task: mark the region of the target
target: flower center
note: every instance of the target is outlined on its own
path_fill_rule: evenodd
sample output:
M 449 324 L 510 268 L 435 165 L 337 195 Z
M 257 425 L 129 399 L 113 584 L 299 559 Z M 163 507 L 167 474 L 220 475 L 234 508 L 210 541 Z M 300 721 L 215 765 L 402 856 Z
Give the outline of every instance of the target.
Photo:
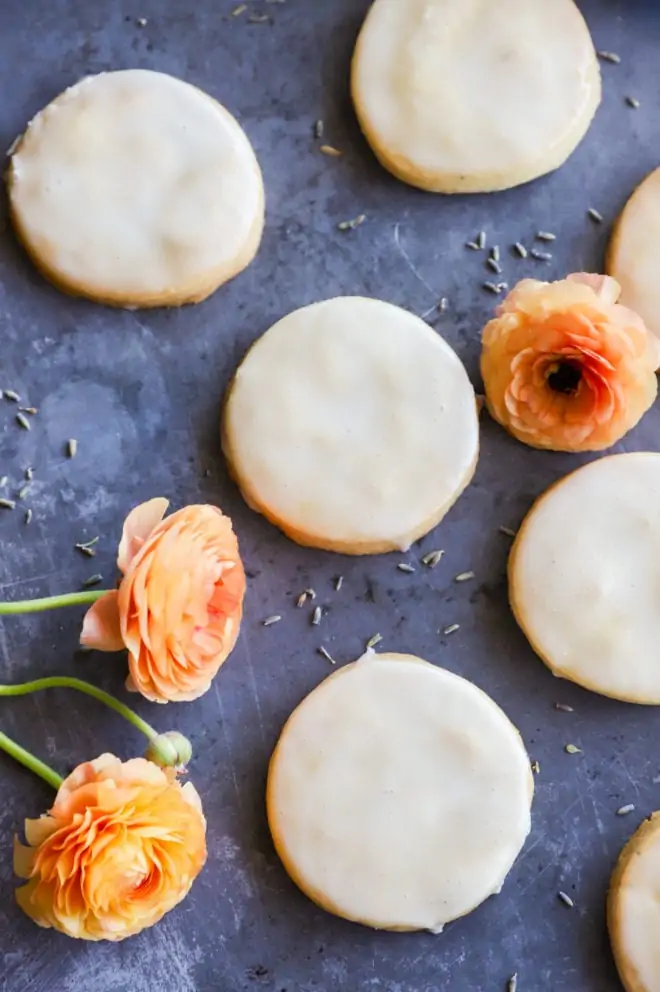
M 581 380 L 582 374 L 580 365 L 578 362 L 570 360 L 562 360 L 552 364 L 546 379 L 549 387 L 554 391 L 562 394 L 573 395 L 577 390 Z

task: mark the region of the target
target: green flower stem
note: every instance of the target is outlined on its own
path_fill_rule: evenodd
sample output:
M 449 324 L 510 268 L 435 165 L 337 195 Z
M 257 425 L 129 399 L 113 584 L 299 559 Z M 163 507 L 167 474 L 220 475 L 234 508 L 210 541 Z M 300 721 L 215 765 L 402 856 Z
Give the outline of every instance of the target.
M 22 747 L 2 732 L 0 732 L 0 748 L 12 757 L 18 762 L 39 776 L 56 790 L 58 790 L 64 779 L 50 767 Z
M 11 602 L 0 602 L 0 615 L 13 615 L 44 611 L 67 606 L 93 604 L 110 590 L 100 590 L 94 589 L 43 598 Z
M 92 697 L 103 703 L 123 717 L 151 741 L 158 736 L 158 732 L 132 710 L 113 696 L 89 683 L 73 677 L 59 676 L 52 676 L 17 685 L 0 685 L 0 696 L 20 696 L 44 689 L 55 688 L 70 688 L 75 689 Z

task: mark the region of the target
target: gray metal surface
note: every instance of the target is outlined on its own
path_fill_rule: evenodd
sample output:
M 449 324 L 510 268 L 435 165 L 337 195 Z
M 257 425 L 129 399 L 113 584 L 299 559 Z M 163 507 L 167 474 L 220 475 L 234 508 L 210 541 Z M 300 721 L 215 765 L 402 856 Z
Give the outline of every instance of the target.
M 197 703 L 159 708 L 138 700 L 135 706 L 161 729 L 177 727 L 192 738 L 196 754 L 190 773 L 203 798 L 208 820 L 209 862 L 187 900 L 156 928 L 120 945 L 89 945 L 35 928 L 14 906 L 10 840 L 25 816 L 37 816 L 52 799 L 47 787 L 7 759 L 0 758 L 0 988 L 5 992 L 420 992 L 500 990 L 517 970 L 520 992 L 616 992 L 617 984 L 604 928 L 604 900 L 610 869 L 625 838 L 660 801 L 657 711 L 605 700 L 553 679 L 528 646 L 508 611 L 505 576 L 508 541 L 497 527 L 516 527 L 536 494 L 585 459 L 532 452 L 483 417 L 483 453 L 475 481 L 441 526 L 406 557 L 412 563 L 429 548 L 447 549 L 440 567 L 407 575 L 395 569 L 400 556 L 349 560 L 296 547 L 246 508 L 229 480 L 218 447 L 218 416 L 223 389 L 249 344 L 287 310 L 343 292 L 378 296 L 423 314 L 444 294 L 451 308 L 434 324 L 460 352 L 476 385 L 480 331 L 494 300 L 480 289 L 484 262 L 463 243 L 481 229 L 502 246 L 531 239 L 538 228 L 557 232 L 553 263 L 514 261 L 505 250 L 505 278 L 599 268 L 611 221 L 638 180 L 657 163 L 660 146 L 657 69 L 660 5 L 629 0 L 587 0 L 583 5 L 598 47 L 621 53 L 621 66 L 603 64 L 604 103 L 584 143 L 559 173 L 505 194 L 451 199 L 425 195 L 398 183 L 377 166 L 356 125 L 348 99 L 347 72 L 351 49 L 368 0 L 249 0 L 249 11 L 269 13 L 272 24 L 228 16 L 239 0 L 85 2 L 81 0 L 0 0 L 0 143 L 6 148 L 34 112 L 83 74 L 136 65 L 174 73 L 208 90 L 237 114 L 257 148 L 269 196 L 266 233 L 256 263 L 203 305 L 170 312 L 126 313 L 66 298 L 44 283 L 19 251 L 5 222 L 0 233 L 0 385 L 16 389 L 40 410 L 29 433 L 15 426 L 13 406 L 0 404 L 0 473 L 18 483 L 27 464 L 35 468 L 29 527 L 18 512 L 0 511 L 0 595 L 14 598 L 71 590 L 97 568 L 110 580 L 123 515 L 139 500 L 165 493 L 175 504 L 214 501 L 233 516 L 251 578 L 241 641 L 209 693 Z M 287 714 L 330 670 L 315 650 L 322 641 L 341 663 L 353 659 L 376 630 L 386 649 L 410 651 L 465 675 L 493 695 L 520 728 L 532 756 L 540 761 L 531 838 L 500 894 L 440 936 L 379 934 L 325 915 L 295 889 L 274 855 L 265 820 L 263 794 L 268 757 Z M 91 700 L 59 692 L 0 703 L 0 727 L 64 770 L 109 748 L 127 758 L 143 748 L 137 734 Z M 61 672 L 76 674 L 121 694 L 126 665 L 123 656 L 75 654 L 82 610 L 72 610 L 0 622 L 0 680 L 8 681 Z M 659 448 L 660 413 L 656 407 L 618 449 Z M 328 612 L 320 628 L 310 627 L 310 609 L 295 610 L 292 599 L 311 584 Z M 326 140 L 345 152 L 339 160 L 320 155 L 311 134 L 314 120 L 324 118 Z M 101 534 L 98 557 L 90 563 L 72 549 L 75 541 Z M 340 234 L 336 223 L 363 212 L 368 219 L 358 230 Z M 79 456 L 67 461 L 63 447 L 70 436 L 79 440 Z M 476 581 L 456 586 L 452 576 L 473 568 Z M 264 630 L 259 620 L 277 611 L 284 621 Z M 585 216 L 591 205 L 606 217 L 601 227 Z M 636 811 L 624 819 L 614 814 L 623 803 L 635 803 Z M 559 888 L 574 897 L 573 911 L 557 901 Z M 576 707 L 573 715 L 554 710 L 556 699 Z M 461 630 L 446 638 L 437 631 L 456 621 Z M 639 111 L 625 106 L 626 93 L 641 99 Z M 563 752 L 567 741 L 584 748 L 579 756 Z M 344 574 L 343 589 L 334 592 L 333 577 Z

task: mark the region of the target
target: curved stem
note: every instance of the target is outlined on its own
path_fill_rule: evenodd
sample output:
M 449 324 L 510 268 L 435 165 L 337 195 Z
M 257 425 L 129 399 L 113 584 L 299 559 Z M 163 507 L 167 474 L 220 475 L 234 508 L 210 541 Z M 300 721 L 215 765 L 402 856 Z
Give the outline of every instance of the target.
M 159 733 L 127 706 L 108 693 L 82 680 L 73 677 L 59 676 L 51 676 L 16 685 L 0 685 L 0 696 L 20 696 L 44 689 L 53 688 L 70 688 L 75 689 L 92 697 L 103 703 L 123 717 L 150 740 L 154 739 Z
M 64 779 L 50 767 L 14 741 L 6 735 L 0 731 L 0 748 L 12 757 L 18 762 L 39 776 L 56 790 L 58 790 Z
M 11 602 L 0 602 L 0 615 L 10 615 L 44 611 L 72 605 L 84 605 L 93 603 L 110 590 L 100 590 L 94 589 L 43 598 Z

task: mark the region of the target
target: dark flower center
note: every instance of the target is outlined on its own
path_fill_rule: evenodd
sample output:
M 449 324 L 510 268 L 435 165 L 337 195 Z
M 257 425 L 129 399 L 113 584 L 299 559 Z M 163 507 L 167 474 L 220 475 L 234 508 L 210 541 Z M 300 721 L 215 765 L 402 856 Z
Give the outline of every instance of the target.
M 567 360 L 556 362 L 551 366 L 551 370 L 547 377 L 547 383 L 552 390 L 561 394 L 572 395 L 576 392 L 580 383 L 582 374 L 580 364 L 574 361 Z

